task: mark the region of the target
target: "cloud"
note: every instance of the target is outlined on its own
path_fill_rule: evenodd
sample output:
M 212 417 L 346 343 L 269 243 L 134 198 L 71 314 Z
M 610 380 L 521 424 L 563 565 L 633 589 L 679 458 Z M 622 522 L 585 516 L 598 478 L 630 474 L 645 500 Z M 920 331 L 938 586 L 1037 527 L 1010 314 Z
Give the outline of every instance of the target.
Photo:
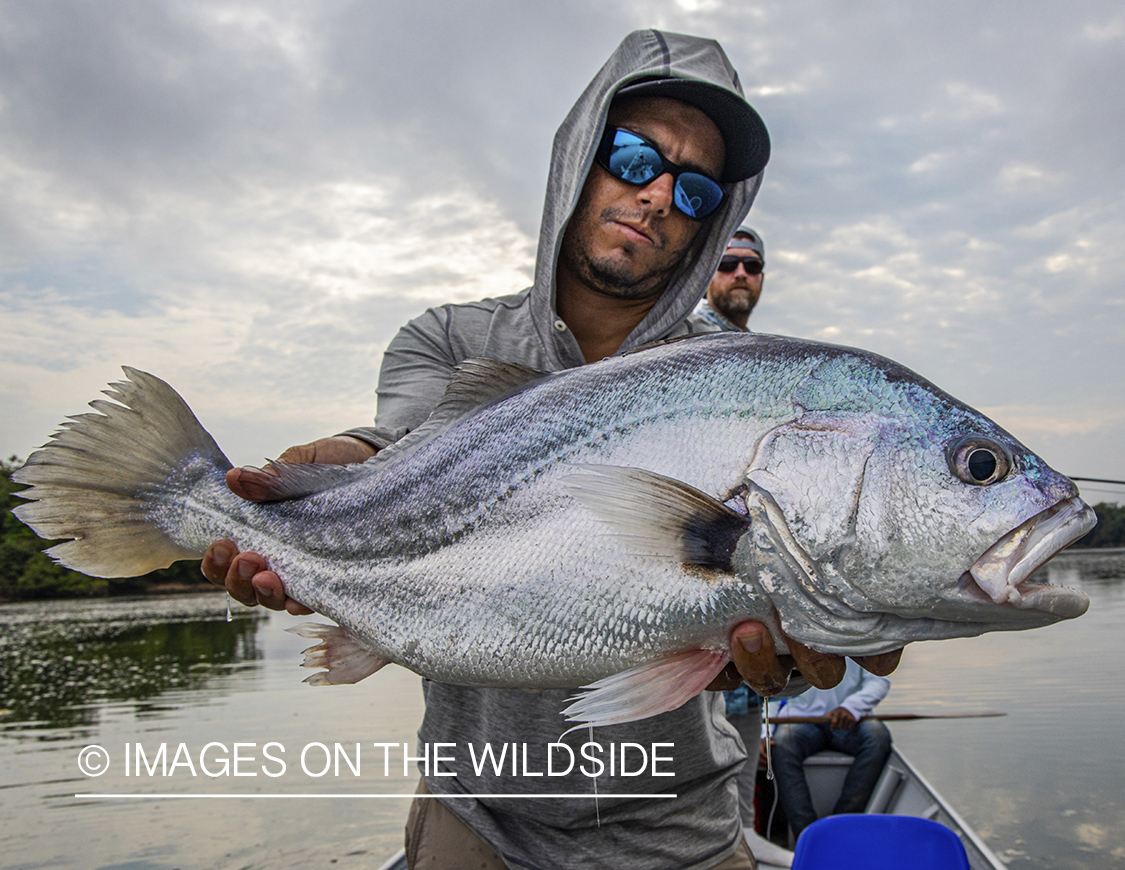
M 1001 410 L 1048 450 L 1098 476 L 1125 478 L 1125 423 L 1112 410 L 1125 404 L 1125 373 L 1119 363 L 1125 260 L 1119 241 L 1125 231 L 1125 116 L 1108 108 L 1125 104 L 1122 16 L 1109 0 L 1094 0 L 1076 10 L 1047 2 L 895 6 L 879 2 L 659 2 L 604 4 L 296 2 L 7 2 L 0 6 L 0 388 L 0 449 L 24 453 L 126 363 L 156 369 L 217 418 L 235 452 L 257 458 L 269 450 L 369 420 L 380 351 L 402 322 L 433 303 L 511 292 L 530 280 L 552 135 L 574 99 L 626 31 L 651 24 L 719 38 L 770 128 L 775 151 L 751 219 L 765 235 L 770 269 L 752 327 L 866 346 L 905 362 L 971 404 Z

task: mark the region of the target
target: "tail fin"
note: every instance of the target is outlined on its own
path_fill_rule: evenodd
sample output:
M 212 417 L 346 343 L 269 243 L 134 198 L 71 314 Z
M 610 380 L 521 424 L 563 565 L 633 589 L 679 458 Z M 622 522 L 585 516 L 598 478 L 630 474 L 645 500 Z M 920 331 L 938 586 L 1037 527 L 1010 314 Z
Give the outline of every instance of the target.
M 12 476 L 15 481 L 32 487 L 17 494 L 30 501 L 12 512 L 43 538 L 73 538 L 46 551 L 64 567 L 97 577 L 123 577 L 140 575 L 169 565 L 178 560 L 200 558 L 202 553 L 181 546 L 152 524 L 152 513 L 171 496 L 169 481 L 176 475 L 182 484 L 185 469 L 193 463 L 205 465 L 211 473 L 223 473 L 232 466 L 180 396 L 166 382 L 139 370 L 123 367 L 128 380 L 111 385 L 104 393 L 119 404 L 98 399 L 89 404 L 97 412 L 75 415 Z

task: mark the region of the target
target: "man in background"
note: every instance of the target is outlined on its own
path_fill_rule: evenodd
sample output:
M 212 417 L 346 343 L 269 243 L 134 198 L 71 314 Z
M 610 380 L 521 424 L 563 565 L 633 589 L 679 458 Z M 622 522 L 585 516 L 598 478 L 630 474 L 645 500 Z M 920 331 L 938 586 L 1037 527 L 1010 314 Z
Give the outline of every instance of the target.
M 747 325 L 748 319 L 760 296 L 764 279 L 764 244 L 759 234 L 747 225 L 743 223 L 731 238 L 707 289 L 706 295 L 694 313 L 725 331 L 749 331 Z

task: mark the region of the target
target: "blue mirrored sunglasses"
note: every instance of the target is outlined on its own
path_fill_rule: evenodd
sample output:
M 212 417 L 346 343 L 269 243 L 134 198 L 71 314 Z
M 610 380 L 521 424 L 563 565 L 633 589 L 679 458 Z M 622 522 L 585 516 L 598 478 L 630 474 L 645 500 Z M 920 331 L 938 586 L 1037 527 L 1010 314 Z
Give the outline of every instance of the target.
M 725 195 L 724 189 L 718 182 L 699 172 L 683 169 L 668 161 L 652 143 L 634 133 L 619 128 L 606 130 L 596 155 L 596 162 L 617 179 L 638 186 L 645 185 L 665 173 L 671 174 L 674 185 L 674 202 L 677 208 L 690 218 L 701 220 L 712 214 L 721 204 Z

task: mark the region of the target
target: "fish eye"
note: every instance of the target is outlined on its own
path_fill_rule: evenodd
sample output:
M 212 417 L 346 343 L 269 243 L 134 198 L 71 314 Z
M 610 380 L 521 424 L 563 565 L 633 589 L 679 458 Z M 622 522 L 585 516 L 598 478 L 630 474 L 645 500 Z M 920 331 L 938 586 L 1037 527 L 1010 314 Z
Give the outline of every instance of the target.
M 960 437 L 951 443 L 947 451 L 947 458 L 950 469 L 959 480 L 972 485 L 985 486 L 998 482 L 1007 476 L 1012 466 L 1012 460 L 1007 448 L 990 438 L 974 435 Z

